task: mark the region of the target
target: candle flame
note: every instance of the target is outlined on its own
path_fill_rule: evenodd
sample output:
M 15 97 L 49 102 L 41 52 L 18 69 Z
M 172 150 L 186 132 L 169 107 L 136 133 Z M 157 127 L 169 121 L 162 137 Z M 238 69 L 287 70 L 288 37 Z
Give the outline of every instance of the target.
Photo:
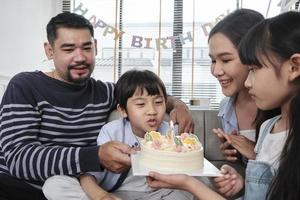
M 174 124 L 172 120 L 170 120 L 170 128 L 173 129 L 174 128 Z

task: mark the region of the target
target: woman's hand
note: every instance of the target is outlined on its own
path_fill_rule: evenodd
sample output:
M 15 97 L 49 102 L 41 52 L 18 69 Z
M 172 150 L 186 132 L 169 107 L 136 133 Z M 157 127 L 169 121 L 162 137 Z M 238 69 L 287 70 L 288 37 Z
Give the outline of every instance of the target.
M 225 136 L 230 135 L 237 135 L 237 131 L 233 131 L 232 133 L 228 134 L 225 133 L 222 129 L 218 128 L 216 129 L 212 129 L 213 132 L 217 135 L 219 139 L 222 144 L 220 145 L 220 149 L 223 155 L 227 161 L 231 161 L 233 162 L 237 160 L 239 155 L 238 152 L 231 144 L 228 140 L 228 137 Z
M 240 135 L 234 135 L 228 134 L 230 135 L 226 135 L 227 141 L 230 145 L 236 149 L 239 153 L 248 159 L 252 159 L 253 161 L 256 157 L 256 153 L 254 151 L 255 146 L 255 142 L 252 141 L 245 137 L 246 136 Z

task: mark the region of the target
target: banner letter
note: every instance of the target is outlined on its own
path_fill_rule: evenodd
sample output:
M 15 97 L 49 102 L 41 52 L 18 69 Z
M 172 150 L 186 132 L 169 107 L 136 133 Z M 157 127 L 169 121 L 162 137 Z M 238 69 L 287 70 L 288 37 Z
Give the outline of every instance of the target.
M 167 39 L 170 39 L 171 43 L 171 48 L 173 48 L 174 50 L 175 46 L 175 40 L 179 37 L 177 36 L 168 36 Z
M 157 38 L 156 41 L 156 48 L 158 49 L 160 47 L 164 48 L 162 49 L 167 49 L 168 47 L 164 44 L 167 42 L 167 38 L 159 38 L 161 39 Z
M 142 43 L 143 37 L 139 36 L 133 36 L 132 39 L 131 47 L 135 47 L 140 48 L 142 47 Z
M 183 46 L 185 44 L 185 40 L 187 40 L 187 39 L 191 42 L 193 39 L 191 33 L 192 32 L 187 32 L 186 35 L 187 33 L 187 37 L 183 37 L 183 34 L 179 34 L 179 37 L 182 44 Z
M 116 29 L 115 28 L 111 26 L 107 26 L 104 31 L 103 34 L 103 36 L 105 36 L 109 33 L 110 34 L 114 33 Z
M 207 36 L 208 36 L 210 31 L 213 27 L 213 24 L 211 23 L 206 23 L 201 25 L 203 31 L 206 37 Z M 206 29 L 210 28 L 209 29 L 209 30 Z
M 144 38 L 144 39 L 146 42 L 146 46 L 144 48 L 150 49 L 151 47 L 150 48 L 150 43 L 152 40 L 152 38 Z
M 81 2 L 80 5 L 74 9 L 74 12 L 78 14 L 80 14 L 76 12 L 79 11 L 81 11 L 81 14 L 80 15 L 84 16 L 88 11 L 88 9 L 83 10 L 82 8 L 83 4 Z
M 95 25 L 95 28 L 99 27 L 100 28 L 104 28 L 108 26 L 105 22 L 100 19 L 99 19 Z
M 115 36 L 114 40 L 116 40 L 124 34 L 126 32 L 120 31 L 122 32 L 118 32 L 118 30 L 115 30 Z

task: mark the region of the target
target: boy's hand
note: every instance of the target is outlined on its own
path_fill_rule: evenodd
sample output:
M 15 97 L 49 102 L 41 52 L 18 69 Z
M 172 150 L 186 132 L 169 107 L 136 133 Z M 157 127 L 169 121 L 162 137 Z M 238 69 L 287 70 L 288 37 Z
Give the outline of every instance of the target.
M 233 162 L 237 160 L 239 155 L 237 150 L 232 146 L 230 138 L 229 139 L 228 135 L 237 135 L 237 131 L 235 130 L 229 134 L 226 134 L 222 129 L 218 128 L 216 129 L 212 129 L 213 132 L 217 135 L 219 139 L 222 144 L 220 145 L 220 149 L 223 155 L 227 161 L 231 161 Z

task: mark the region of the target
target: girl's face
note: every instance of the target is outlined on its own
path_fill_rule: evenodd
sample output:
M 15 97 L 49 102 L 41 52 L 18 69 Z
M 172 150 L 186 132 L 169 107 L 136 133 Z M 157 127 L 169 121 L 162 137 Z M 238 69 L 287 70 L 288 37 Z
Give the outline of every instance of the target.
M 245 87 L 249 88 L 249 94 L 254 100 L 258 108 L 264 110 L 268 110 L 283 106 L 284 105 L 289 102 L 295 91 L 294 84 L 291 84 L 289 80 L 289 69 L 290 65 L 288 61 L 284 62 L 280 67 L 280 71 L 276 73 L 275 69 L 267 59 L 263 59 L 263 63 L 265 63 L 262 68 L 249 67 L 249 74 L 245 82 Z
M 123 117 L 128 117 L 130 121 L 133 132 L 140 137 L 143 137 L 146 132 L 151 131 L 157 131 L 159 127 L 163 120 L 166 109 L 166 102 L 162 92 L 158 95 L 150 96 L 147 91 L 143 88 L 143 93 L 141 93 L 141 89 L 137 88 L 134 95 L 127 100 L 127 111 L 122 110 Z
M 222 88 L 222 91 L 225 96 L 233 96 L 242 90 L 245 89 L 244 85 L 244 81 L 246 80 L 248 73 L 247 67 L 242 64 L 239 57 L 238 52 L 236 48 L 233 44 L 224 34 L 220 33 L 215 33 L 210 39 L 208 43 L 209 45 L 209 55 L 212 61 L 211 68 L 211 72 L 218 80 Z

